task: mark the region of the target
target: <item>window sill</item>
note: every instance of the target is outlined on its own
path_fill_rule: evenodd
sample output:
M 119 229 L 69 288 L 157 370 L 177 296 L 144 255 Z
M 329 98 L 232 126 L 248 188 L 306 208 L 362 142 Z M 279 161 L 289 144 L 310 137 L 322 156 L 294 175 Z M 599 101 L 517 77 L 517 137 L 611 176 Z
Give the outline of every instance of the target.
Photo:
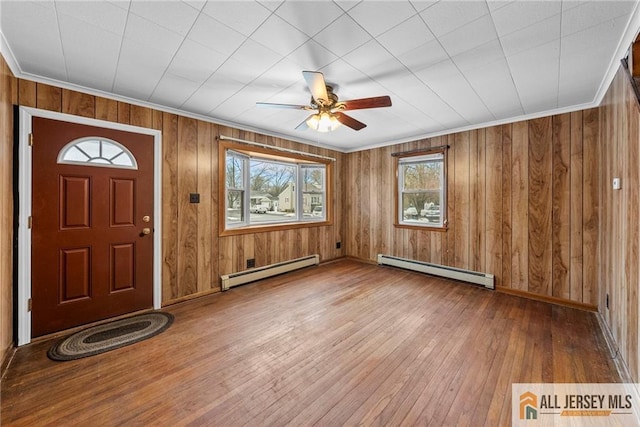
M 396 222 L 394 225 L 395 227 L 400 228 L 429 231 L 440 232 L 445 232 L 448 230 L 448 226 L 444 225 L 445 226 L 436 226 L 420 225 L 416 225 Z
M 329 220 L 324 221 L 310 221 L 286 223 L 275 225 L 256 225 L 225 229 L 219 233 L 219 237 L 238 235 L 287 230 L 291 229 L 308 228 L 329 226 L 333 225 L 333 221 Z

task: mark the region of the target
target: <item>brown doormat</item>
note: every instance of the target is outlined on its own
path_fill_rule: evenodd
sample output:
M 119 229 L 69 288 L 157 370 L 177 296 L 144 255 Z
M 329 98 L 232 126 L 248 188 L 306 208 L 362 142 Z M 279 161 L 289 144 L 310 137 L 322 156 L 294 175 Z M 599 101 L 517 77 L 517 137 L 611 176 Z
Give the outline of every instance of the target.
M 172 323 L 174 319 L 173 315 L 163 312 L 150 312 L 91 327 L 75 333 L 60 341 L 50 348 L 47 355 L 51 359 L 57 361 L 65 361 L 78 359 L 102 353 L 138 342 L 155 336 L 167 329 Z

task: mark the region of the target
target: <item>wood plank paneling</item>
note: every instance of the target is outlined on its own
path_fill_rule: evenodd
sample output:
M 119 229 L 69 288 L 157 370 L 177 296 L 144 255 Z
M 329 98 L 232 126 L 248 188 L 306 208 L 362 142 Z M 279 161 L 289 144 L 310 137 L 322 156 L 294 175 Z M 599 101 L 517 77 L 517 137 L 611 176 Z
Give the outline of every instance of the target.
M 512 232 L 511 253 L 512 275 L 511 282 L 513 288 L 523 291 L 528 291 L 528 262 L 529 258 L 528 251 L 529 222 L 528 217 L 529 172 L 528 165 L 529 151 L 528 126 L 526 122 L 513 123 L 511 175 L 512 173 Z
M 345 213 L 349 244 L 348 255 L 373 261 L 378 252 L 480 271 L 494 273 L 498 288 L 537 295 L 544 299 L 594 307 L 598 302 L 591 297 L 597 288 L 597 279 L 594 274 L 598 247 L 597 152 L 597 144 L 599 127 L 597 110 L 561 115 L 497 126 L 403 144 L 396 146 L 348 154 L 345 180 L 348 187 Z M 393 226 L 395 213 L 391 208 L 381 214 L 378 204 L 369 206 L 373 191 L 379 194 L 393 194 L 396 179 L 385 172 L 394 165 L 391 152 L 450 144 L 448 152 L 448 207 L 449 229 L 445 232 L 408 229 Z M 366 185 L 361 184 L 359 171 L 367 159 L 375 159 Z M 369 251 L 362 252 L 362 238 L 367 232 L 373 237 Z M 594 170 L 594 174 L 583 173 L 583 169 Z M 369 216 L 367 208 L 377 211 Z
M 52 86 L 41 83 L 36 83 L 36 107 L 40 109 L 48 110 L 58 112 L 62 112 L 62 89 L 57 87 Z
M 163 300 L 172 300 L 180 297 L 182 293 L 178 287 L 178 240 L 179 204 L 177 183 L 178 177 L 178 117 L 172 114 L 163 113 L 163 126 L 162 130 L 163 140 L 162 185 L 163 189 L 162 196 L 162 248 L 163 252 L 162 285 Z
M 571 299 L 577 301 L 582 300 L 583 284 L 583 226 L 582 222 L 583 216 L 583 153 L 582 112 L 571 113 L 571 139 L 570 192 L 571 196 L 570 205 L 570 235 L 571 241 L 570 254 L 570 291 Z
M 212 146 L 213 140 L 212 125 L 198 120 L 197 125 L 197 181 L 196 188 L 200 198 L 200 202 L 197 206 L 197 245 L 196 249 L 197 257 L 197 292 L 204 292 L 209 290 L 217 284 L 217 280 L 213 280 L 214 269 L 212 264 L 214 240 L 212 227 L 214 216 L 213 211 L 215 206 L 212 202 L 212 177 L 217 175 L 212 174 Z M 217 225 L 217 214 L 215 220 Z
M 552 167 L 553 171 L 552 192 L 552 271 L 552 290 L 553 296 L 565 299 L 571 299 L 570 284 L 570 255 L 571 205 L 570 171 L 571 153 L 571 114 L 564 114 L 553 117 L 553 144 Z
M 4 59 L 0 54 L 0 255 L 0 366 L 4 366 L 5 358 L 10 354 L 10 350 L 13 344 L 13 310 L 14 306 L 13 281 L 13 208 L 13 121 L 14 117 L 12 96 L 18 83 Z M 35 91 L 35 85 L 25 85 L 18 87 L 28 96 L 30 100 L 34 99 Z
M 512 252 L 512 231 L 513 227 L 512 210 L 512 173 L 511 169 L 513 153 L 512 130 L 512 126 L 504 125 L 502 134 L 502 275 L 502 286 L 506 288 L 513 287 L 511 282 L 512 278 L 512 263 L 509 262 Z
M 640 262 L 640 198 L 637 191 L 640 181 L 640 110 L 626 70 L 621 66 L 603 100 L 602 105 L 598 110 L 587 110 L 583 112 L 584 135 L 583 140 L 583 218 L 585 225 L 583 232 L 583 281 L 593 285 L 585 290 L 585 298 L 598 300 L 601 313 L 614 340 L 614 345 L 618 350 L 622 366 L 628 371 L 632 381 L 638 382 L 640 374 L 640 359 L 638 354 L 639 330 L 639 295 L 640 279 L 638 269 Z M 613 178 L 621 178 L 621 189 L 615 191 L 612 187 Z M 594 132 L 593 122 L 599 122 L 599 137 Z M 594 257 L 590 249 L 598 244 L 600 250 Z
M 546 117 L 530 121 L 529 132 L 529 215 L 529 292 L 544 295 L 551 295 L 552 271 L 552 178 L 552 121 L 550 117 Z
M 197 192 L 198 180 L 197 176 L 198 158 L 198 131 L 197 120 L 178 116 L 177 155 L 177 168 L 179 172 L 177 178 L 177 193 L 178 211 L 177 268 L 180 273 L 177 286 L 179 293 L 175 296 L 180 297 L 197 293 L 198 289 L 198 204 L 190 203 L 190 194 Z
M 63 89 L 62 92 L 62 112 L 68 114 L 92 118 L 95 118 L 96 113 L 95 106 L 95 97 L 90 95 L 74 91 Z
M 485 195 L 486 223 L 486 272 L 494 274 L 496 278 L 496 286 L 503 286 L 502 267 L 502 186 L 503 181 L 502 170 L 502 127 L 491 127 L 486 130 L 486 170 L 485 175 L 487 191 Z

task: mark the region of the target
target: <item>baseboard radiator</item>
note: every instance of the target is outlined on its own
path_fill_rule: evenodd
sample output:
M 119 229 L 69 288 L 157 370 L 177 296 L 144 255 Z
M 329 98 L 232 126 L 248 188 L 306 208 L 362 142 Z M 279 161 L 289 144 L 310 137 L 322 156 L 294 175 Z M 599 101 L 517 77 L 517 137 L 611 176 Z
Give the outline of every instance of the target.
M 490 289 L 494 289 L 494 275 L 491 274 L 478 272 L 435 264 L 402 258 L 380 254 L 378 256 L 378 265 L 387 265 L 420 272 L 432 275 L 478 284 Z
M 277 263 L 253 269 L 221 276 L 221 290 L 225 291 L 232 287 L 263 279 L 309 266 L 315 265 L 319 265 L 319 254 L 309 256 L 295 259 L 288 261 Z

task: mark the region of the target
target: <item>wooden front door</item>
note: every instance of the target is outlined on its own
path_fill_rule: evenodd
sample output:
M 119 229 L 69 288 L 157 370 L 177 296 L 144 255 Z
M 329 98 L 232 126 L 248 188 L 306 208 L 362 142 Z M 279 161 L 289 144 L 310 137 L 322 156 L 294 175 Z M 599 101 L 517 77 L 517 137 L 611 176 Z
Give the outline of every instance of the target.
M 32 178 L 32 336 L 36 337 L 80 325 L 152 307 L 153 303 L 153 136 L 33 117 Z

